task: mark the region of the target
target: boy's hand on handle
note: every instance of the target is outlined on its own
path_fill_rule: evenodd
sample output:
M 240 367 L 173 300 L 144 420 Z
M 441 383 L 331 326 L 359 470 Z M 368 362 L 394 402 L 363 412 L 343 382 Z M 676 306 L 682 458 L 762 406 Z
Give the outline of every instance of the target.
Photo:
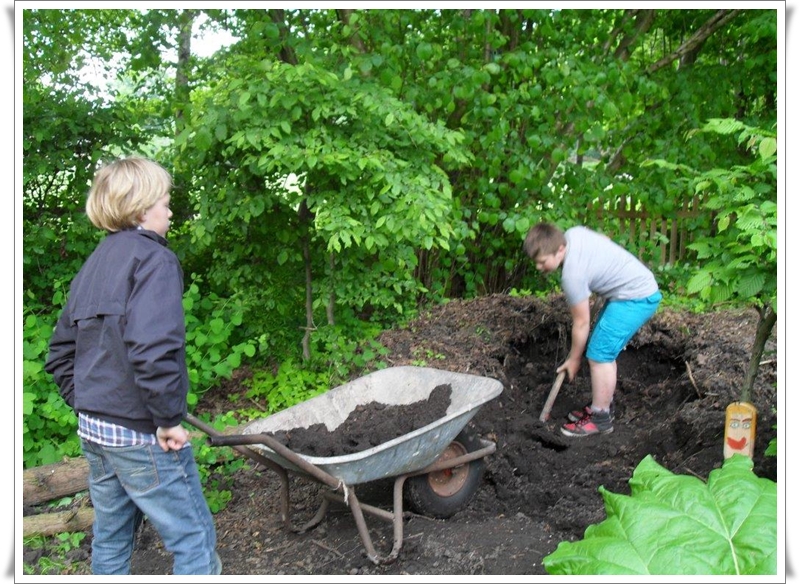
M 163 451 L 176 450 L 180 450 L 188 440 L 189 433 L 182 425 L 172 427 L 158 427 L 156 434 L 159 444 Z
M 567 359 L 562 365 L 557 368 L 556 373 L 560 373 L 565 370 L 569 381 L 572 382 L 575 377 L 579 371 L 581 362 L 580 359 L 575 360 L 571 359 Z

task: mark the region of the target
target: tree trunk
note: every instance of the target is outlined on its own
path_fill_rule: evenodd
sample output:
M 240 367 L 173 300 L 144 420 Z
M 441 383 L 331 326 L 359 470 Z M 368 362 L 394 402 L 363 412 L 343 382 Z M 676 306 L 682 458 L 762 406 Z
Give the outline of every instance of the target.
M 311 359 L 310 342 L 310 334 L 314 328 L 313 311 L 313 281 L 312 274 L 311 257 L 309 245 L 310 217 L 311 214 L 308 208 L 306 199 L 303 199 L 298 212 L 300 221 L 300 227 L 303 232 L 301 239 L 302 250 L 305 269 L 305 276 L 306 292 L 305 297 L 306 323 L 304 335 L 302 341 L 303 360 L 307 361 Z
M 190 76 L 191 68 L 191 44 L 193 23 L 197 15 L 195 10 L 179 11 L 178 20 L 177 53 L 178 57 L 176 68 L 174 91 L 174 107 L 173 111 L 175 126 L 175 137 L 179 136 L 185 129 L 191 114 L 190 106 L 191 96 Z M 174 223 L 179 224 L 189 220 L 193 206 L 189 202 L 187 185 L 189 178 L 189 172 L 185 167 L 180 154 L 173 157 L 173 180 L 176 186 L 171 190 L 172 202 L 172 207 L 176 216 Z
M 623 61 L 628 61 L 632 52 L 631 48 L 635 43 L 639 39 L 651 29 L 656 16 L 656 11 L 651 9 L 645 10 L 637 9 L 625 13 L 625 20 L 634 19 L 635 23 L 631 33 L 622 38 L 615 51 L 614 56 Z M 620 27 L 620 31 L 615 31 L 617 35 L 622 32 Z
M 92 508 L 80 508 L 75 510 L 35 515 L 23 517 L 23 537 L 44 536 L 51 536 L 59 533 L 88 531 L 92 526 L 94 519 L 94 513 Z
M 196 10 L 185 10 L 180 13 L 179 20 L 178 43 L 178 61 L 176 66 L 175 89 L 175 99 L 176 105 L 175 109 L 176 135 L 182 132 L 186 124 L 186 120 L 189 114 L 191 88 L 189 82 L 192 30 L 196 14 Z
M 759 319 L 757 324 L 756 333 L 751 352 L 750 360 L 741 393 L 740 400 L 744 402 L 750 402 L 753 389 L 766 343 L 770 335 L 777 320 L 777 314 L 768 306 L 763 308 L 759 309 Z
M 359 33 L 360 25 L 351 25 L 350 21 L 353 15 L 356 11 L 353 9 L 336 9 L 335 11 L 340 22 L 344 25 L 351 26 L 351 32 L 348 38 L 350 45 L 355 48 L 359 54 L 364 54 L 366 49 Z M 364 73 L 365 77 L 370 77 L 370 72 Z
M 327 320 L 328 324 L 332 326 L 335 325 L 335 309 L 336 297 L 334 277 L 335 263 L 335 258 L 332 252 L 329 255 L 329 265 L 331 282 L 330 291 L 326 308 Z
M 280 39 L 280 46 L 279 55 L 282 62 L 292 65 L 298 65 L 298 60 L 296 54 L 290 43 L 290 32 L 285 20 L 285 11 L 282 9 L 269 9 L 268 11 L 271 21 L 278 26 Z
M 28 505 L 35 505 L 77 493 L 88 489 L 88 461 L 83 457 L 77 457 L 61 462 L 25 470 L 23 474 L 23 504 Z

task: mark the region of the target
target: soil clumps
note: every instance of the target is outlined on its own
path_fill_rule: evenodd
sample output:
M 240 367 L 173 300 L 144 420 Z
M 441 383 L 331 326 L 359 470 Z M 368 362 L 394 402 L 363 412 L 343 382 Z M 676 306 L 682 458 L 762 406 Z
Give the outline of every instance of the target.
M 346 455 L 367 450 L 426 426 L 445 416 L 449 405 L 452 388 L 449 384 L 442 384 L 433 388 L 428 398 L 406 405 L 390 405 L 374 401 L 356 407 L 348 416 L 344 422 L 330 432 L 324 424 L 314 424 L 306 428 L 298 428 L 266 434 L 273 436 L 280 443 L 297 453 L 315 457 L 329 457 Z

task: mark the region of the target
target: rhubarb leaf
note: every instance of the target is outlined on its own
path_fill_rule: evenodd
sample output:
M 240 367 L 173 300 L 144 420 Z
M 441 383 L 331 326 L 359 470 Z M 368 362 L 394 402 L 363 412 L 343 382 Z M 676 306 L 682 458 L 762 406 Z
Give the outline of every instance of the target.
M 543 559 L 548 574 L 573 575 L 605 574 L 624 575 L 735 575 L 777 574 L 777 486 L 775 482 L 756 476 L 752 471 L 752 459 L 736 454 L 710 473 L 707 484 L 694 476 L 676 475 L 661 466 L 649 455 L 637 466 L 630 481 L 631 497 L 612 493 L 601 486 L 599 490 L 604 500 L 607 519 L 586 529 L 583 540 L 560 543 L 555 551 Z

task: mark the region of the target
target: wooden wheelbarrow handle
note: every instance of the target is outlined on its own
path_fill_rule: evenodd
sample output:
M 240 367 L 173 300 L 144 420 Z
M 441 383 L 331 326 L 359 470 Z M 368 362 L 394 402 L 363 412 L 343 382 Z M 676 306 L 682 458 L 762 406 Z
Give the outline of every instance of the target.
M 557 396 L 566 374 L 566 371 L 561 371 L 557 376 L 550 391 L 542 411 L 538 419 L 543 422 L 549 419 L 551 409 Z

